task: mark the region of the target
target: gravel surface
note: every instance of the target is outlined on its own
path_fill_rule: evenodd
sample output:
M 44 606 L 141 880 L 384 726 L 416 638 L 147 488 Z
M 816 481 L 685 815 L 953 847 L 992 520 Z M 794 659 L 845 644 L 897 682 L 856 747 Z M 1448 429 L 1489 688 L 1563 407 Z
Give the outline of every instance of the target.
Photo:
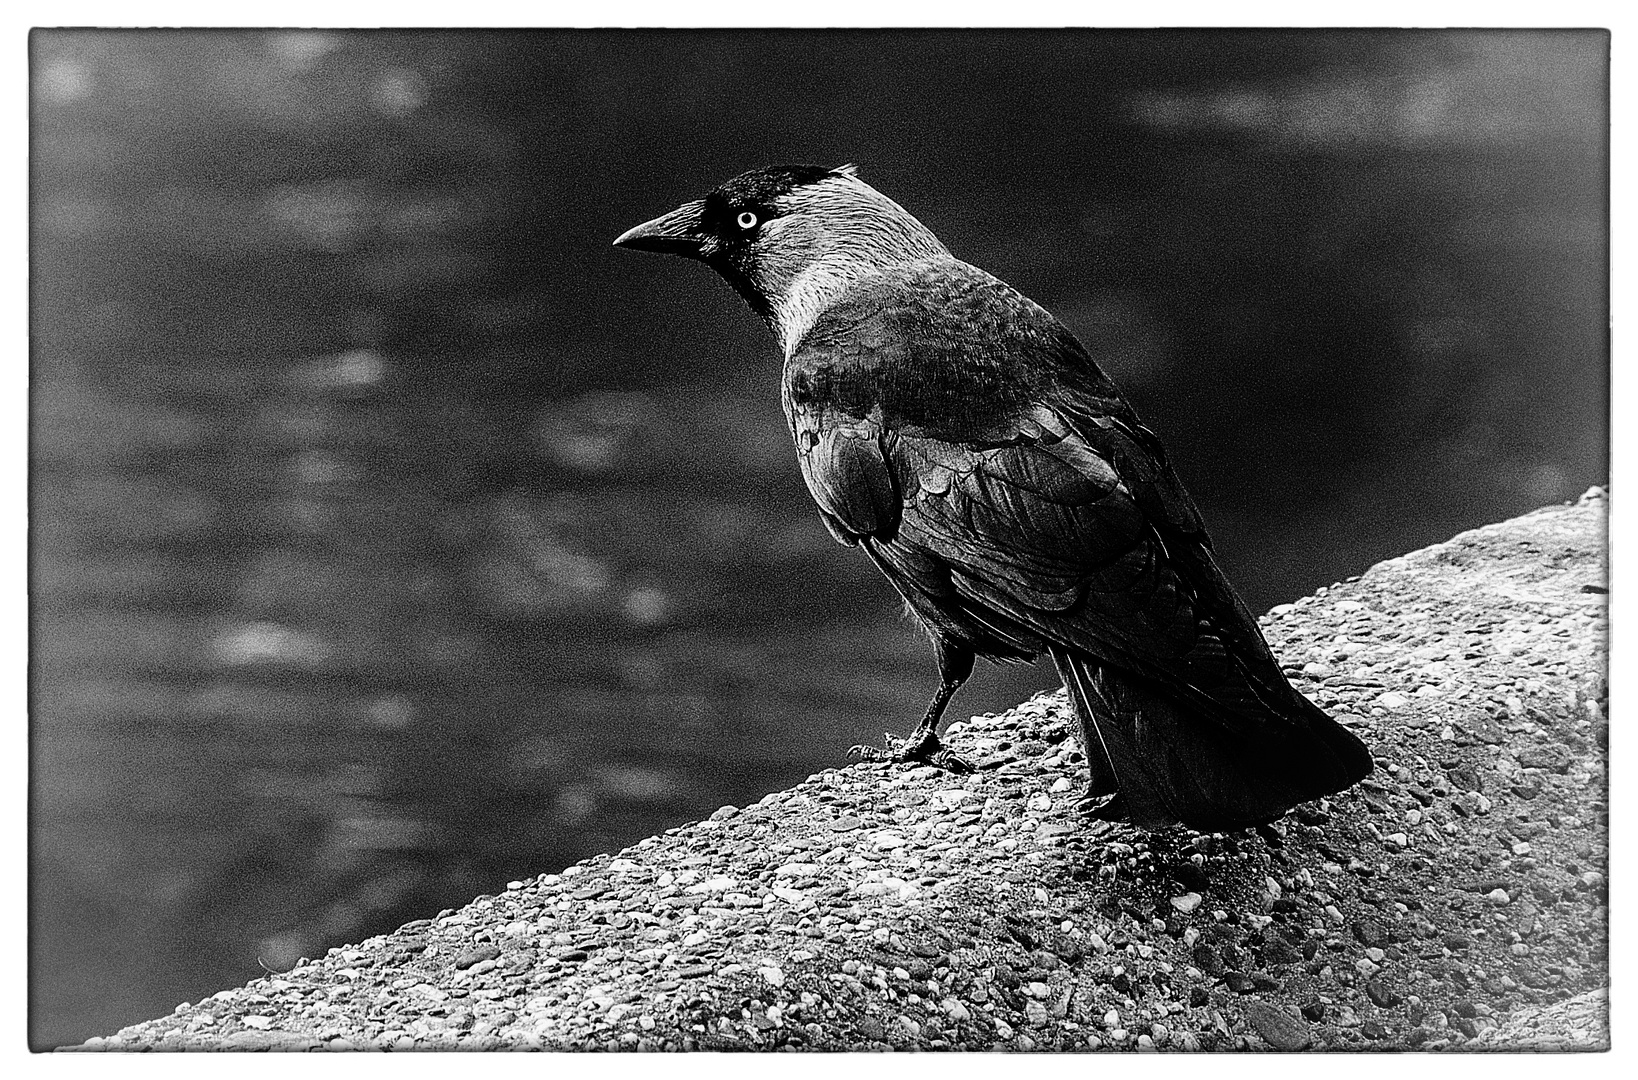
M 1601 988 L 1540 1009 L 1521 1010 L 1498 1026 L 1481 1033 L 1472 1045 L 1474 1049 L 1505 1051 L 1529 1050 L 1558 1052 L 1584 1050 L 1605 1050 L 1610 1049 L 1608 991 Z
M 1269 613 L 1264 627 L 1297 684 L 1371 745 L 1380 769 L 1352 791 L 1300 807 L 1273 827 L 1235 834 L 1092 832 L 1072 809 L 1084 772 L 1062 692 L 1042 694 L 1007 712 L 951 724 L 949 745 L 978 767 L 971 775 L 866 763 L 822 772 L 793 788 L 491 895 L 86 1044 L 79 1049 L 1006 1049 L 1010 1050 L 1603 1049 L 1607 1044 L 1605 496 L 1597 488 L 1577 502 L 1459 535 Z

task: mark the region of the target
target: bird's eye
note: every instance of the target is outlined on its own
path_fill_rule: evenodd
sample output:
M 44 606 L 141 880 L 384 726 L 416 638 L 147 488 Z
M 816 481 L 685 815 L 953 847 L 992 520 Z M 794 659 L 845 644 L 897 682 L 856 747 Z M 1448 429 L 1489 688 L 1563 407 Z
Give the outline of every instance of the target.
M 738 214 L 737 223 L 740 229 L 745 230 L 753 229 L 758 223 L 758 216 L 754 213 L 750 211 L 745 211 Z

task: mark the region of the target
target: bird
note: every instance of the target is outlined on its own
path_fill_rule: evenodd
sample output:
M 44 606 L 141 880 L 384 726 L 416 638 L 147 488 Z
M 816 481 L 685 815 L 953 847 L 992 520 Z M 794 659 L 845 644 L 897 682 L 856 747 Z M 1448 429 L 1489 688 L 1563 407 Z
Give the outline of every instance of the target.
M 941 682 L 909 737 L 851 751 L 869 760 L 965 767 L 938 736 L 943 713 L 980 658 L 1006 664 L 1050 657 L 1068 690 L 1089 775 L 1078 804 L 1099 828 L 1234 830 L 1267 825 L 1301 803 L 1345 790 L 1372 772 L 1367 746 L 1289 684 L 1252 614 L 1222 571 L 1202 519 L 1160 441 L 1078 339 L 1052 315 L 1010 285 L 957 257 L 912 213 L 862 179 L 857 166 L 775 165 L 750 170 L 617 237 L 614 246 L 697 259 L 724 277 L 771 330 L 783 355 L 781 399 L 802 476 L 832 537 L 861 551 L 888 579 L 931 639 Z

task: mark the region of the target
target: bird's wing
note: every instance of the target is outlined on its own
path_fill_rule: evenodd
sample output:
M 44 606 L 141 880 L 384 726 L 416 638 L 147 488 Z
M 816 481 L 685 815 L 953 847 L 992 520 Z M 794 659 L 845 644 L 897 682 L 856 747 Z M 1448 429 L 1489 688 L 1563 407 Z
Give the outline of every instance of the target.
M 839 422 L 826 422 L 820 414 L 799 409 L 794 418 L 799 463 L 805 481 L 819 509 L 822 521 L 836 539 L 851 546 L 864 537 L 887 536 L 897 531 L 901 506 L 897 485 L 883 451 L 881 424 L 869 418 L 847 418 Z
M 1082 651 L 1121 670 L 1173 685 L 1231 728 L 1278 710 L 1290 693 L 1248 613 L 1237 602 L 1201 538 L 1182 534 L 1154 515 L 1111 460 L 1093 451 L 1056 413 L 1042 407 L 1030 419 L 1043 433 L 1002 447 L 967 447 L 959 456 L 925 438 L 899 436 L 888 444 L 888 460 L 903 492 L 899 528 L 892 539 L 878 545 L 890 563 L 899 551 L 933 557 L 947 569 L 958 603 L 1052 643 Z
M 980 326 L 970 317 L 947 321 L 948 297 L 937 297 L 907 315 L 905 303 L 856 303 L 805 344 L 795 360 L 840 386 L 852 378 L 844 394 L 809 391 L 805 402 L 786 398 L 804 476 L 833 534 L 866 547 L 899 589 L 956 609 L 1007 640 L 1044 642 L 1080 650 L 1130 673 L 1170 684 L 1229 728 L 1262 727 L 1270 714 L 1288 711 L 1292 694 L 1251 617 L 1215 563 L 1198 513 L 1156 441 L 1064 327 L 1008 288 L 1014 309 Z M 951 372 L 951 354 L 970 372 L 1003 363 L 1030 391 L 1021 402 L 994 392 L 961 417 L 929 415 L 923 397 L 959 398 L 936 386 L 915 397 L 913 371 Z

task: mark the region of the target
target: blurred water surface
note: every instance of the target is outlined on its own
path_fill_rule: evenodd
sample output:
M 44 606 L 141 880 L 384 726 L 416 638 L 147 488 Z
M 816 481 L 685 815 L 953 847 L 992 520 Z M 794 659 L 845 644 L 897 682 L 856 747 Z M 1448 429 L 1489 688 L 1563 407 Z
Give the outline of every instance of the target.
M 31 1041 L 44 1046 L 102 1033 L 323 950 L 790 782 L 913 720 L 932 687 L 931 656 L 865 560 L 833 544 L 810 510 L 778 412 L 775 350 L 737 299 L 697 267 L 609 250 L 613 235 L 744 168 L 780 160 L 854 161 L 964 256 L 1022 287 L 1080 333 L 1170 445 L 1249 601 L 1260 609 L 1467 526 L 1568 497 L 1606 477 L 1606 36 L 1596 33 L 75 33 L 33 35 Z M 953 714 L 1003 707 L 1051 678 L 1025 668 L 977 679 Z

